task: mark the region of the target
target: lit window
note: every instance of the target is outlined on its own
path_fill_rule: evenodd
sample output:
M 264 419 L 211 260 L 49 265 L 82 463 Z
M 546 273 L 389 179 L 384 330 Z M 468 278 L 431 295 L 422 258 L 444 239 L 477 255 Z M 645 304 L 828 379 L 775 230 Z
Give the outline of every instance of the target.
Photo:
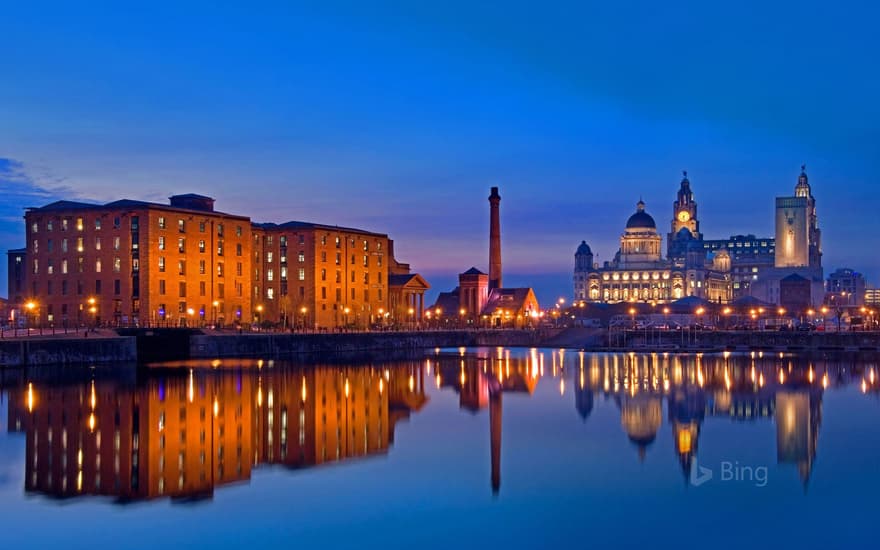
M 163 236 L 159 236 L 158 241 L 158 246 L 159 250 L 165 250 L 166 248 L 165 241 L 165 237 Z
M 165 217 L 159 217 L 158 220 L 158 227 L 161 229 L 165 229 L 166 227 L 166 221 Z

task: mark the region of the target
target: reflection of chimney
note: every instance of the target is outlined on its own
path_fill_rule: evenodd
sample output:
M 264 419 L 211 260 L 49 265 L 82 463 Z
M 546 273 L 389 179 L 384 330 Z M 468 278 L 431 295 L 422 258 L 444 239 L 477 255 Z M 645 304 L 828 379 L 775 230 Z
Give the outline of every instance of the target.
M 501 244 L 500 225 L 500 196 L 498 192 L 498 187 L 492 187 L 489 199 L 490 205 L 490 236 L 489 259 L 489 289 L 501 288 L 502 284 Z
M 500 388 L 490 393 L 490 403 L 489 407 L 490 423 L 491 455 L 491 482 L 493 494 L 497 495 L 500 488 L 500 463 L 501 445 L 502 411 L 501 390 Z

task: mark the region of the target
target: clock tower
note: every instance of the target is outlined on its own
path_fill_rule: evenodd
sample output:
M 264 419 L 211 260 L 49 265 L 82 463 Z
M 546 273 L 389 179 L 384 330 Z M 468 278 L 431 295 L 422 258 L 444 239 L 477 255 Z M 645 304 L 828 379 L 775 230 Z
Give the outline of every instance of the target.
M 673 217 L 671 223 L 671 231 L 667 237 L 667 255 L 670 259 L 683 258 L 686 254 L 687 242 L 692 240 L 701 241 L 703 236 L 699 231 L 699 222 L 697 216 L 697 207 L 686 171 L 683 171 L 683 175 L 677 195 L 677 199 L 673 204 Z

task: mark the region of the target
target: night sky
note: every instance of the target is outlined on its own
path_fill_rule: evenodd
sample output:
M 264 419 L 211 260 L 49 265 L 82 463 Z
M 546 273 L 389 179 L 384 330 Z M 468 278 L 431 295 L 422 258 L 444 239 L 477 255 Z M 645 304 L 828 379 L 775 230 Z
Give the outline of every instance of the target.
M 601 262 L 612 258 L 625 222 L 641 195 L 665 238 L 682 169 L 688 170 L 707 239 L 738 233 L 773 234 L 774 196 L 792 194 L 801 163 L 806 163 L 818 209 L 826 273 L 844 265 L 865 272 L 871 284 L 880 281 L 878 178 L 880 171 L 880 34 L 876 29 L 880 8 L 875 2 L 746 2 L 611 2 L 547 3 L 406 2 L 222 3 L 153 2 L 125 11 L 114 3 L 62 4 L 11 1 L 3 5 L 0 57 L 0 250 L 23 246 L 22 209 L 62 198 L 107 201 L 123 197 L 163 201 L 172 193 L 195 192 L 215 196 L 218 210 L 242 213 L 258 221 L 307 220 L 387 232 L 395 241 L 397 254 L 442 291 L 454 285 L 454 274 L 473 266 L 487 270 L 488 187 L 501 186 L 505 284 L 534 284 L 543 302 L 570 295 L 574 249 L 585 238 Z M 0 295 L 5 295 L 5 260 L 0 268 Z

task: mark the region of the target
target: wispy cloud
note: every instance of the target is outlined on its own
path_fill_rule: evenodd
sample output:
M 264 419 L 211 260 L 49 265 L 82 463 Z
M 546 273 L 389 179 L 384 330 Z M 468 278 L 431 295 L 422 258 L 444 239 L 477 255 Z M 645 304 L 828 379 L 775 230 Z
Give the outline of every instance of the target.
M 24 245 L 23 216 L 23 208 L 30 206 L 38 206 L 63 198 L 69 198 L 75 193 L 65 183 L 65 179 L 53 175 L 47 170 L 36 167 L 31 167 L 13 159 L 0 157 L 0 210 L 0 253 L 12 248 L 16 248 Z M 6 295 L 6 261 L 0 261 L 0 292 Z

